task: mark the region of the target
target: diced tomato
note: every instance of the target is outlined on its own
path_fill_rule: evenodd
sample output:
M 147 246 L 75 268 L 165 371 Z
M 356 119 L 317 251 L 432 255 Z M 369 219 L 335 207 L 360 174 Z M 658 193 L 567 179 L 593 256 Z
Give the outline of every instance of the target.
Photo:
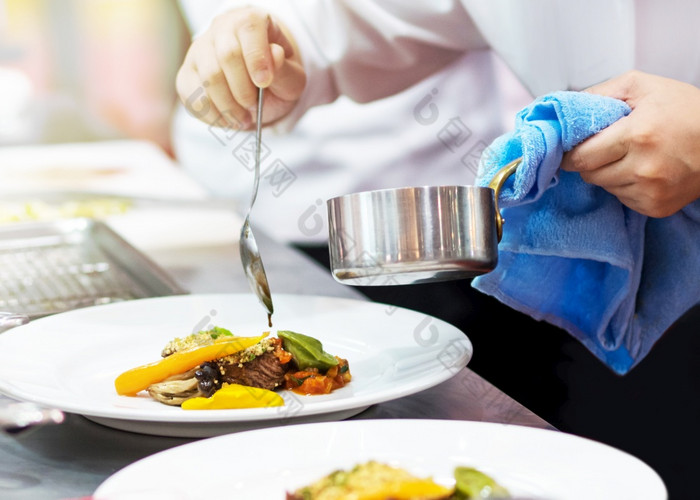
M 285 388 L 289 389 L 300 394 L 313 395 L 330 393 L 333 387 L 332 380 L 324 375 L 320 375 L 317 370 L 309 370 L 307 371 L 300 371 L 285 375 Z
M 311 395 L 328 394 L 334 390 L 345 386 L 352 379 L 349 369 L 347 360 L 337 357 L 339 364 L 331 368 L 324 374 L 319 373 L 318 369 L 313 368 L 285 374 L 285 388 L 300 394 Z
M 292 359 L 292 355 L 287 351 L 283 349 L 282 343 L 281 339 L 277 338 L 275 344 L 273 354 L 277 357 L 281 364 L 285 364 L 289 363 Z
M 307 378 L 298 389 L 299 392 L 312 395 L 315 394 L 327 394 L 331 392 L 333 388 L 332 379 L 322 375 L 315 375 L 315 376 Z

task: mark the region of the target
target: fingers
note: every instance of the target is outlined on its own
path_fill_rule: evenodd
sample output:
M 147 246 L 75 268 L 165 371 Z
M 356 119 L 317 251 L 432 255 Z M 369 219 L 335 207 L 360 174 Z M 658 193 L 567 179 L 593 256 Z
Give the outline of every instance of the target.
M 656 88 L 663 80 L 669 80 L 655 75 L 650 75 L 636 70 L 632 70 L 624 73 L 619 76 L 590 87 L 585 90 L 587 92 L 614 98 L 624 101 L 634 109 L 637 103 Z
M 278 45 L 275 44 L 271 46 L 276 69 L 275 78 L 270 86 L 270 90 L 278 97 L 283 100 L 290 101 L 296 100 L 301 93 L 305 86 L 306 81 L 305 72 L 302 65 L 296 61 L 284 58 L 282 53 L 283 49 Z
M 692 197 L 681 197 L 676 194 L 678 190 L 669 185 L 668 179 L 657 173 L 653 164 L 649 165 L 637 155 L 632 152 L 624 154 L 619 159 L 608 162 L 603 161 L 601 165 L 591 168 L 593 164 L 588 157 L 584 166 L 575 156 L 580 152 L 575 149 L 566 154 L 562 163 L 562 168 L 571 171 L 578 171 L 583 181 L 600 187 L 619 199 L 622 204 L 644 215 L 652 217 L 665 217 L 682 208 Z
M 219 126 L 228 126 L 236 128 L 247 128 L 251 123 L 251 115 L 236 99 L 233 94 L 225 70 L 219 62 L 219 53 L 213 44 L 226 45 L 226 40 L 217 42 L 209 38 L 205 37 L 200 40 L 196 40 L 189 49 L 183 65 L 178 72 L 176 84 L 178 94 L 189 113 L 198 119 L 209 124 Z
M 628 125 L 626 118 L 622 118 L 605 129 L 584 141 L 564 155 L 560 168 L 563 170 L 580 173 L 582 179 L 587 183 L 599 186 L 618 198 L 625 205 L 639 212 L 645 205 L 637 198 L 638 194 L 634 181 L 628 176 L 629 148 L 627 132 Z
M 655 217 L 665 216 L 666 204 L 665 200 L 658 200 L 650 197 L 648 192 L 640 187 L 634 176 L 630 176 L 628 163 L 624 159 L 594 170 L 581 172 L 581 178 L 587 183 L 598 186 L 617 198 L 624 205 L 642 214 Z
M 275 63 L 270 44 L 275 44 L 283 49 L 283 57 L 288 58 L 292 56 L 294 52 L 292 45 L 277 23 L 272 20 L 268 14 L 264 16 L 252 16 L 244 23 L 237 28 L 236 35 L 241 47 L 241 54 L 250 77 L 255 86 L 266 88 L 272 83 L 275 67 Z
M 214 107 L 232 126 L 240 125 L 243 129 L 250 125 L 252 119 L 250 113 L 247 109 L 246 102 L 250 100 L 246 91 L 250 92 L 253 86 L 243 71 L 243 78 L 237 73 L 242 65 L 236 61 L 236 42 L 219 38 L 215 39 L 213 49 L 206 47 L 206 52 L 200 55 L 197 66 L 197 73 Z M 256 101 L 253 96 L 252 102 Z
M 178 94 L 182 102 L 189 113 L 196 118 L 206 123 L 221 126 L 226 126 L 228 122 L 221 113 L 210 97 L 208 88 L 211 84 L 205 79 L 203 82 L 196 67 L 191 61 L 187 62 L 179 69 L 176 79 L 176 86 Z
M 589 172 L 622 159 L 629 151 L 628 135 L 629 117 L 623 117 L 608 127 L 582 142 L 564 155 L 561 165 L 562 169 L 568 171 Z
M 580 172 L 581 177 L 585 182 L 599 186 L 609 190 L 624 187 L 632 184 L 632 182 L 626 178 L 625 173 L 626 166 L 623 159 L 597 169 L 589 171 Z
M 638 198 L 639 193 L 631 183 L 627 185 L 606 190 L 611 194 L 617 198 L 621 203 L 629 208 L 645 215 L 651 215 L 646 212 L 646 206 L 644 202 Z
M 271 87 L 274 83 L 273 93 L 279 93 L 275 97 L 279 102 L 296 100 L 305 86 L 305 74 L 297 56 L 293 58 L 294 45 L 277 23 L 267 14 L 252 7 L 218 16 L 205 33 L 193 42 L 177 75 L 176 83 L 178 94 L 190 113 L 206 123 L 245 129 L 251 126 L 257 102 L 258 87 Z
M 584 181 L 599 186 L 618 198 L 623 204 L 640 213 L 652 217 L 667 217 L 698 198 L 700 191 L 700 178 L 697 167 L 700 151 L 695 138 L 700 137 L 696 110 L 700 109 L 700 94 L 696 87 L 659 76 L 633 71 L 588 89 L 589 92 L 624 100 L 632 109 L 631 113 L 580 144 L 564 155 L 561 165 L 562 170 L 579 172 Z
M 640 186 L 634 183 L 630 183 L 625 185 L 611 188 L 606 190 L 616 197 L 624 205 L 633 210 L 649 217 L 660 218 L 669 216 L 681 209 L 686 204 L 682 201 L 674 199 L 668 199 L 664 197 L 658 198 L 653 195 L 653 193 L 640 188 Z
M 628 72 L 616 77 L 605 81 L 599 84 L 594 85 L 584 90 L 591 93 L 619 99 L 625 101 L 629 98 L 635 79 L 635 72 Z
M 234 33 L 227 33 L 215 40 L 214 52 L 216 56 L 217 67 L 221 72 L 226 90 L 234 107 L 232 111 L 242 123 L 248 125 L 252 117 L 250 109 L 254 108 L 257 98 L 257 88 L 249 77 L 243 55 L 243 48 Z

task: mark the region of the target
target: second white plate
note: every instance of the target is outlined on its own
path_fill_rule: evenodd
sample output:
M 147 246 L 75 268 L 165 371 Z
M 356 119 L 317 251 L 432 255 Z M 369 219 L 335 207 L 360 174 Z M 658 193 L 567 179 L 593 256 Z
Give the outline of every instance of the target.
M 414 311 L 365 301 L 312 296 L 275 295 L 275 328 L 292 330 L 319 338 L 328 352 L 348 359 L 354 380 L 347 386 L 324 396 L 299 396 L 287 391 L 281 392 L 286 402 L 284 407 L 229 410 L 188 411 L 158 403 L 146 396 L 130 397 L 116 395 L 114 379 L 127 369 L 157 360 L 165 343 L 173 338 L 216 325 L 243 336 L 256 336 L 266 329 L 264 311 L 252 294 L 211 294 L 178 296 L 138 300 L 77 310 L 40 319 L 0 335 L 0 393 L 82 415 L 110 427 L 150 434 L 186 437 L 203 437 L 241 430 L 285 424 L 343 419 L 358 413 L 372 405 L 418 392 L 447 380 L 463 368 L 471 358 L 472 346 L 466 335 L 450 324 Z
M 306 424 L 233 434 L 195 442 L 161 452 L 131 464 L 103 482 L 92 497 L 96 500 L 156 499 L 183 500 L 224 497 L 239 500 L 283 500 L 286 493 L 315 481 L 337 469 L 348 469 L 359 463 L 374 460 L 404 468 L 421 477 L 429 477 L 449 487 L 454 484 L 452 474 L 455 466 L 472 466 L 490 475 L 514 496 L 535 500 L 667 500 L 665 485 L 656 472 L 637 458 L 604 444 L 561 432 L 510 425 L 464 421 L 422 420 L 357 420 L 353 421 Z M 190 482 L 168 478 L 193 478 Z

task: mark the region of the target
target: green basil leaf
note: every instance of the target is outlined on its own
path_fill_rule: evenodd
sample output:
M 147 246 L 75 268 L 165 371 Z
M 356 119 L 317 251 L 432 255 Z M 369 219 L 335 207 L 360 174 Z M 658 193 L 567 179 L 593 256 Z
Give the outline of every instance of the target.
M 476 469 L 469 467 L 457 467 L 454 472 L 454 477 L 456 481 L 455 494 L 453 498 L 458 499 L 469 499 L 508 498 L 509 494 L 507 490 L 501 486 L 491 477 Z
M 224 328 L 216 326 L 213 327 L 213 328 L 207 331 L 203 331 L 199 333 L 207 333 L 212 339 L 216 339 L 221 336 L 233 336 L 233 334 L 228 330 Z
M 282 340 L 284 349 L 290 353 L 295 361 L 299 369 L 314 368 L 324 372 L 334 366 L 338 365 L 338 360 L 333 356 L 324 351 L 321 342 L 313 337 L 290 331 L 278 331 L 277 334 Z

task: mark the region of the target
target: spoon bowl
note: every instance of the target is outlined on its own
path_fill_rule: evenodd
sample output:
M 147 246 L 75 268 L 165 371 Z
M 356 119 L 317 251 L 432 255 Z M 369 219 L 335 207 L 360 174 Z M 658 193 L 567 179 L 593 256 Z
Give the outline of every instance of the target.
M 271 327 L 271 317 L 274 310 L 269 285 L 257 244 L 250 225 L 249 217 L 246 217 L 241 232 L 239 248 L 242 264 L 251 289 L 256 295 L 266 310 L 268 315 L 268 323 Z

